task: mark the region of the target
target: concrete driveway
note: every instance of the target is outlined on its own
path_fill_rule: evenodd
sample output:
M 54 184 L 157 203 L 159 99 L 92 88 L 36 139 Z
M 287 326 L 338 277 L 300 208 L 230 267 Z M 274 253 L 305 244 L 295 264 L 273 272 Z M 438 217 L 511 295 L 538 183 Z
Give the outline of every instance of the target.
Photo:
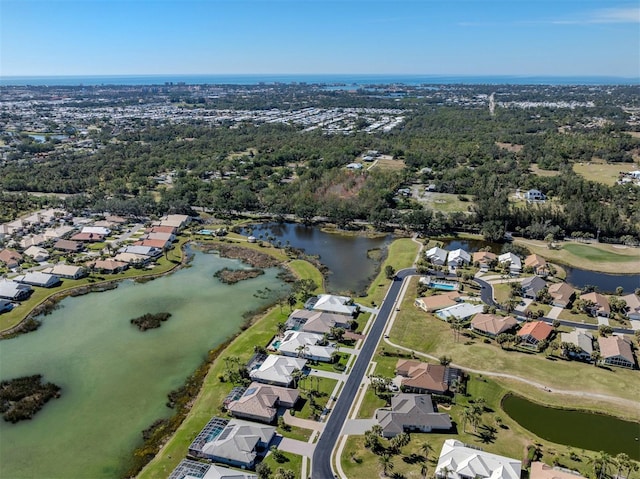
M 279 441 L 275 443 L 279 450 L 302 456 L 312 457 L 315 450 L 315 444 L 289 438 L 283 437 Z

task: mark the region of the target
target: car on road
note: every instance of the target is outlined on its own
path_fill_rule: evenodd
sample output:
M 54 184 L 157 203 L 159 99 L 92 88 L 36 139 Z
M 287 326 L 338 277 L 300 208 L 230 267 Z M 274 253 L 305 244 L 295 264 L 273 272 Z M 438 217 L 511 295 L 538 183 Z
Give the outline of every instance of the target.
M 386 333 L 384 336 L 385 339 L 388 339 L 389 337 L 388 333 L 387 335 Z

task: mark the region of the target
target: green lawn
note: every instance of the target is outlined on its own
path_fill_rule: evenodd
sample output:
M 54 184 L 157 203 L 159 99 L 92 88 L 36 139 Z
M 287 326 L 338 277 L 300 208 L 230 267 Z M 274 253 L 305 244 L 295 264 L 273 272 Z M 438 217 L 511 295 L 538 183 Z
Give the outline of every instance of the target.
M 449 324 L 419 310 L 412 305 L 415 283 L 410 285 L 401 308 L 401 312 L 394 325 L 389 338 L 396 343 L 438 357 L 444 355 L 451 356 L 454 362 L 467 367 L 503 373 L 509 373 L 545 384 L 552 388 L 581 391 L 581 390 L 634 400 L 640 397 L 640 384 L 637 371 L 623 370 L 619 368 L 609 371 L 578 362 L 550 361 L 542 354 L 527 354 L 503 350 L 493 342 L 487 345 L 481 340 L 472 340 L 463 337 L 456 342 Z M 640 419 L 640 411 L 629 411 L 616 404 L 599 404 L 590 402 L 584 406 L 591 405 L 599 410 Z M 583 398 L 570 397 L 572 402 L 581 403 Z M 514 382 L 514 388 L 520 389 L 521 383 Z
M 299 388 L 303 397 L 307 398 L 307 394 L 311 391 L 318 391 L 316 398 L 316 403 L 323 408 L 324 408 L 329 400 L 334 389 L 338 381 L 332 379 L 320 377 L 308 376 L 300 381 Z M 302 405 L 302 407 L 296 410 L 295 416 L 305 419 L 312 419 L 312 413 L 310 399 L 306 399 Z
M 486 451 L 522 460 L 525 458 L 526 446 L 534 442 L 542 445 L 543 461 L 550 463 L 555 456 L 562 466 L 582 472 L 587 478 L 592 476 L 593 466 L 590 460 L 596 453 L 580 450 L 573 450 L 579 457 L 580 461 L 574 461 L 569 458 L 571 448 L 542 440 L 520 426 L 500 409 L 500 401 L 508 390 L 496 382 L 473 375 L 468 385 L 469 398 L 457 394 L 455 404 L 449 409 L 440 408 L 440 412 L 449 412 L 456 427 L 455 432 L 446 434 L 428 433 L 410 433 L 410 443 L 401 450 L 400 454 L 392 456 L 393 472 L 401 477 L 420 477 L 421 461 L 426 460 L 429 478 L 433 476 L 439 453 L 445 440 L 453 438 Z M 348 478 L 364 478 L 379 477 L 381 470 L 376 456 L 369 450 L 364 447 L 364 436 L 349 436 L 341 460 L 341 465 Z M 463 409 L 473 400 L 481 396 L 486 402 L 486 409 L 476 430 L 469 424 L 463 425 L 461 415 Z M 481 432 L 494 431 L 493 439 L 487 441 L 481 437 Z M 421 447 L 424 443 L 428 443 L 432 450 L 426 458 Z M 630 475 L 630 479 L 639 479 L 640 473 L 636 471 Z M 388 447 L 389 441 L 381 439 L 383 446 Z
M 310 368 L 325 371 L 337 373 L 341 373 L 345 372 L 346 365 L 348 360 L 351 355 L 347 353 L 338 353 L 339 359 L 336 363 L 318 362 L 314 364 L 308 364 Z M 339 368 L 342 367 L 342 369 Z
M 633 256 L 617 254 L 613 252 L 595 248 L 588 245 L 576 243 L 566 243 L 561 248 L 576 256 L 584 258 L 590 261 L 599 262 L 604 262 L 625 263 L 631 261 L 638 261 L 640 256 L 639 255 Z
M 580 313 L 574 314 L 571 310 L 567 309 L 563 309 L 559 314 L 558 319 L 560 319 L 574 322 L 579 323 L 594 324 L 598 324 L 597 319 L 585 313 Z
M 286 452 L 282 452 L 285 458 L 285 461 L 281 463 L 276 462 L 272 455 L 270 454 L 265 458 L 263 462 L 270 466 L 273 475 L 280 468 L 294 472 L 296 479 L 301 479 L 302 456 L 301 456 Z

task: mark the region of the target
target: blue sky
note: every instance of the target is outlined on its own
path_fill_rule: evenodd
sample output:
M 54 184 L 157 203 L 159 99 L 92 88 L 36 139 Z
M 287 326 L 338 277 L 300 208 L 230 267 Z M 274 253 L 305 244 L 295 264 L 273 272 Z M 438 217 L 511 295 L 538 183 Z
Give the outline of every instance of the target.
M 0 76 L 53 75 L 322 73 L 499 75 L 596 76 L 640 77 L 640 1 L 595 0 L 349 0 L 335 1 L 313 0 L 0 0 Z

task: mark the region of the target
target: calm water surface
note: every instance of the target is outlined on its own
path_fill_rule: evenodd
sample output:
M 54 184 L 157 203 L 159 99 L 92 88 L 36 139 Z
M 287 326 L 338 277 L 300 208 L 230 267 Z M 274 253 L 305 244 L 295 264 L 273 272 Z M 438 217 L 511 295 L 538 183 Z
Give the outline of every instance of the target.
M 196 251 L 192 266 L 147 283 L 124 282 L 115 290 L 63 300 L 59 309 L 46 318 L 38 331 L 0 342 L 0 380 L 37 373 L 62 387 L 62 397 L 47 404 L 32 420 L 12 425 L 0 420 L 0 478 L 111 478 L 121 476 L 125 471 L 133 448 L 141 442 L 141 431 L 158 418 L 170 416 L 172 411 L 165 406 L 167 393 L 182 384 L 187 376 L 196 369 L 208 351 L 236 332 L 243 321 L 242 313 L 259 307 L 274 299 L 254 296 L 258 290 L 284 291 L 285 285 L 276 277 L 278 269 L 267 269 L 265 275 L 230 286 L 222 284 L 212 276 L 214 272 L 224 267 L 239 268 L 241 263 Z M 170 312 L 173 316 L 158 329 L 142 332 L 128 323 L 130 319 L 148 312 Z M 232 290 L 235 301 L 227 301 Z
M 549 407 L 538 404 L 516 395 L 508 395 L 503 398 L 501 405 L 505 412 L 522 426 L 538 436 L 552 442 L 595 451 L 604 451 L 614 456 L 620 453 L 627 453 L 632 459 L 640 460 L 640 424 L 605 415 L 576 410 L 568 410 Z
M 303 249 L 308 255 L 318 255 L 321 261 L 330 271 L 326 286 L 328 291 L 333 293 L 348 292 L 358 293 L 366 290 L 377 270 L 378 262 L 366 256 L 368 250 L 387 247 L 391 240 L 391 236 L 380 238 L 370 238 L 359 236 L 343 235 L 323 232 L 319 227 L 315 227 L 292 223 L 267 223 L 252 226 L 253 235 L 260 239 L 260 234 L 265 238 L 269 235 L 274 236 L 284 245 L 288 244 L 296 248 Z

